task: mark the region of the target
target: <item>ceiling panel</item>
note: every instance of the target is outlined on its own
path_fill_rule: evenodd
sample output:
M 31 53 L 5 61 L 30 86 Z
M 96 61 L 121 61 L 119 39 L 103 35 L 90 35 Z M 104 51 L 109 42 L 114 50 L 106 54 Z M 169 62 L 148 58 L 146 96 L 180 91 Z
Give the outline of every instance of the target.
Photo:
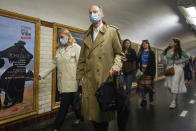
M 179 37 L 182 41 L 182 45 L 183 49 L 188 50 L 196 48 L 196 38 L 194 33 L 190 29 L 185 20 L 183 16 L 179 10 L 177 5 L 181 3 L 187 6 L 191 5 L 196 2 L 192 0 L 154 0 L 89 0 L 33 0 L 0 0 L 0 8 L 12 11 L 31 16 L 40 18 L 47 21 L 60 23 L 84 29 L 88 28 L 90 24 L 88 16 L 88 10 L 91 5 L 96 4 L 101 5 L 103 8 L 105 16 L 104 18 L 108 24 L 112 24 L 119 27 L 122 38 L 128 38 L 133 41 L 139 43 L 144 39 L 148 39 L 155 47 L 165 48 L 168 44 L 169 39 L 174 36 Z

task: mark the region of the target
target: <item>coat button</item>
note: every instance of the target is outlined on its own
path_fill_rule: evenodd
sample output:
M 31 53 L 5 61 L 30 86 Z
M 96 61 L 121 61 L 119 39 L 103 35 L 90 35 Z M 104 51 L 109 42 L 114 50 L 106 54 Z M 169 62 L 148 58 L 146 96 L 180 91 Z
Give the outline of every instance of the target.
M 97 69 L 97 72 L 99 72 L 99 69 Z
M 99 57 L 100 60 L 102 57 Z

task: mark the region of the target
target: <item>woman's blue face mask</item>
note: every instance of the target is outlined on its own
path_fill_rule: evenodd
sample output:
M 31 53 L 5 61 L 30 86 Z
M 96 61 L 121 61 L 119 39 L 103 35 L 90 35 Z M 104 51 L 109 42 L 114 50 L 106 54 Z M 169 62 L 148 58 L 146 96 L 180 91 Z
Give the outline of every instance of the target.
M 67 44 L 67 40 L 64 38 L 60 38 L 60 42 L 62 45 L 66 45 Z

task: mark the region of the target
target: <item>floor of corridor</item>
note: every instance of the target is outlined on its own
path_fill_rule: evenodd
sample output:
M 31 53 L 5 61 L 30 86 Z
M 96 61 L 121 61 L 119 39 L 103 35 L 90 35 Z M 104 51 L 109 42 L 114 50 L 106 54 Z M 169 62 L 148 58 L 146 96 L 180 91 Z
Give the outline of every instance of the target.
M 171 100 L 171 96 L 168 91 L 164 86 L 163 88 L 163 81 L 162 81 L 155 84 L 156 86 L 156 90 L 154 103 L 155 104 L 151 105 L 148 104 L 146 108 L 141 108 L 138 104 L 138 100 L 135 94 L 135 92 L 132 92 L 131 103 L 131 112 L 129 118 L 129 120 L 127 126 L 127 131 L 196 131 L 196 83 L 195 81 L 192 87 L 187 87 L 188 91 L 186 94 L 179 95 L 178 97 L 177 104 L 177 108 L 172 110 L 168 108 Z M 62 128 L 62 131 L 93 131 L 93 127 L 92 126 L 89 122 L 85 122 L 81 123 L 79 127 L 73 127 L 71 126 L 74 118 L 73 115 L 69 115 L 66 120 Z M 50 131 L 52 120 L 50 120 L 49 124 L 45 125 L 34 125 L 31 127 L 26 128 L 20 131 Z M 110 123 L 108 131 L 118 131 L 118 128 L 115 120 Z M 180 116 L 180 115 L 184 115 L 185 116 Z

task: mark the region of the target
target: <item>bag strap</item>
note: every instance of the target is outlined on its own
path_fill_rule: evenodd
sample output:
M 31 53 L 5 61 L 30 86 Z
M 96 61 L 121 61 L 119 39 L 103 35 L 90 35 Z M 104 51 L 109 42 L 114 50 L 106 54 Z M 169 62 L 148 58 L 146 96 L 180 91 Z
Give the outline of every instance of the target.
M 110 78 L 114 80 L 113 81 L 115 84 L 116 88 L 119 88 L 119 80 L 117 75 L 114 75 L 111 71 L 110 74 Z

